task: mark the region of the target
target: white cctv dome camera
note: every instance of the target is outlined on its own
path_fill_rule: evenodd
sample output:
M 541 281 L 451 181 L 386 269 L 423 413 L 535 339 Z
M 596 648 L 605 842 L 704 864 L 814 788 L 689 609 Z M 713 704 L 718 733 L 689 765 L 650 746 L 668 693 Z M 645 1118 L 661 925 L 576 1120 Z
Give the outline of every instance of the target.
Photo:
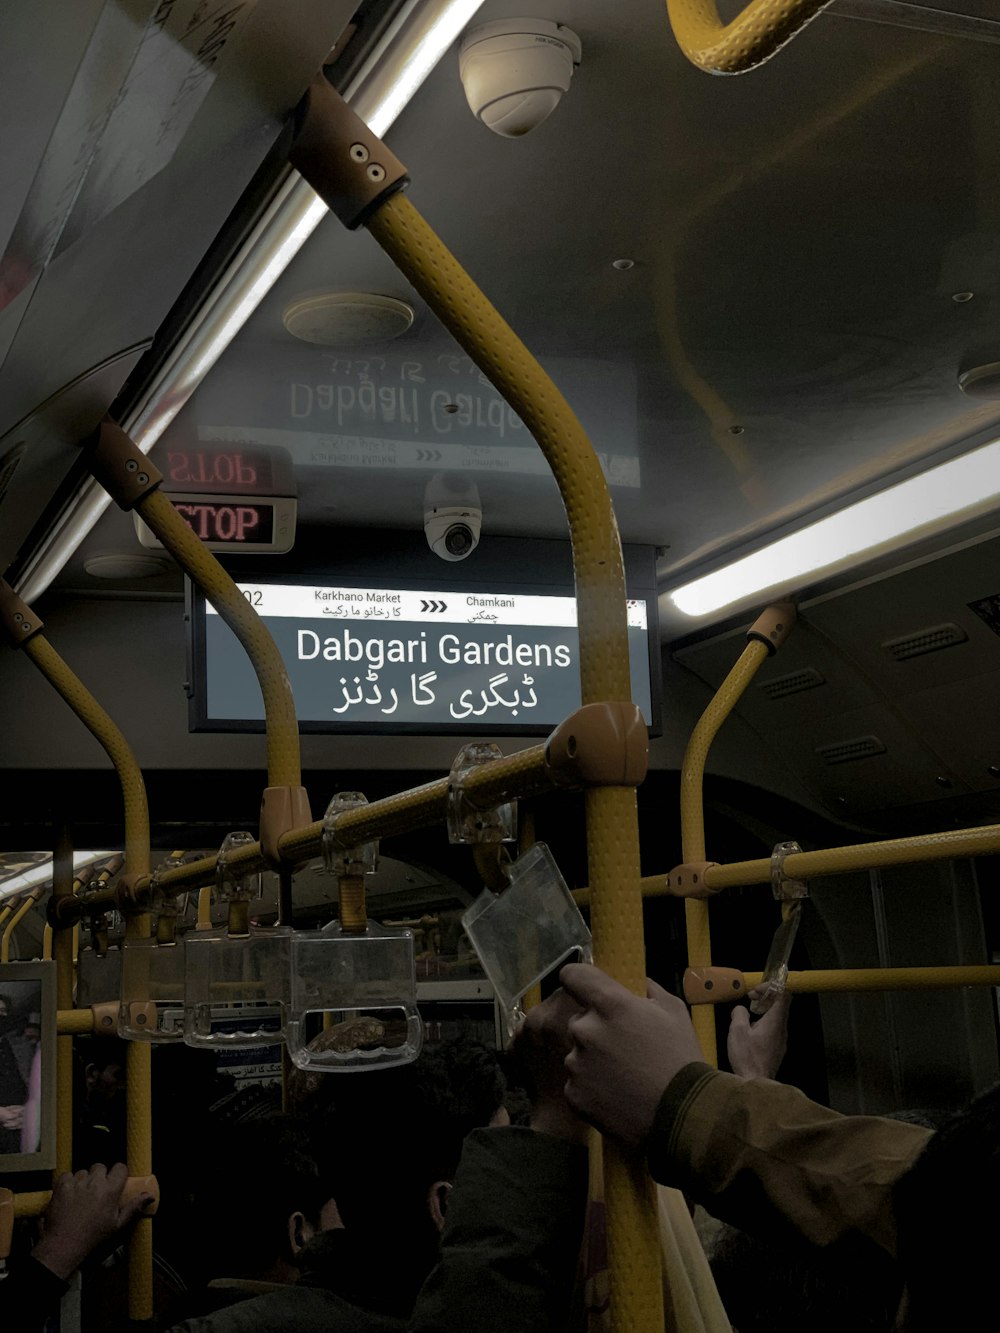
M 470 109 L 489 128 L 503 137 L 519 137 L 531 131 L 547 119 L 569 87 L 575 66 L 580 63 L 582 49 L 579 37 L 566 26 L 546 20 L 510 19 L 487 23 L 468 32 L 461 43 L 459 62 L 460 74 Z
M 440 507 L 425 513 L 424 526 L 429 546 L 438 556 L 447 561 L 459 561 L 465 559 L 478 545 L 481 533 L 482 511 L 469 507 Z
M 432 551 L 446 561 L 460 561 L 469 556 L 479 543 L 482 523 L 482 511 L 477 486 L 468 478 L 457 474 L 437 473 L 426 486 L 424 501 L 424 526 L 426 538 Z

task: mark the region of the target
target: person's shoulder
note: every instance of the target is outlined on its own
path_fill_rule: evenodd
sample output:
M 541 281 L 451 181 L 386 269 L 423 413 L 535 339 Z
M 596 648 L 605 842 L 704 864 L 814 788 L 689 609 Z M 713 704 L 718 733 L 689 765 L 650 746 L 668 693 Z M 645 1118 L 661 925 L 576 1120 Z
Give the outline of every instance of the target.
M 298 1333 L 398 1333 L 404 1326 L 399 1321 L 365 1311 L 323 1288 L 291 1285 L 284 1288 L 231 1305 L 211 1315 L 187 1320 L 175 1326 L 169 1333 L 286 1333 L 291 1328 Z

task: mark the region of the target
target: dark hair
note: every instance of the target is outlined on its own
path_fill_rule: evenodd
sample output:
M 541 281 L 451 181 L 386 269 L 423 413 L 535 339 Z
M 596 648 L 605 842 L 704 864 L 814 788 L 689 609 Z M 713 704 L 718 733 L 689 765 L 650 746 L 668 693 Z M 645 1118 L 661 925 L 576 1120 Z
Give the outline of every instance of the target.
M 965 1310 L 989 1309 L 994 1295 L 996 1254 L 996 1227 L 989 1223 L 988 1201 L 1000 1190 L 1000 1083 L 975 1099 L 965 1110 L 948 1120 L 930 1140 L 915 1164 L 897 1183 L 893 1197 L 898 1229 L 898 1253 L 908 1293 L 907 1329 L 915 1333 L 931 1333 L 954 1325 L 957 1303 Z
M 0 1003 L 5 1004 L 8 1014 L 12 1012 L 14 1006 L 12 998 L 8 993 L 0 993 Z
M 278 1259 L 293 1261 L 287 1226 L 289 1216 L 300 1210 L 314 1227 L 318 1226 L 322 1208 L 335 1194 L 330 1161 L 325 1145 L 313 1126 L 299 1117 L 279 1114 L 228 1126 L 217 1133 L 202 1214 L 205 1225 L 209 1228 L 212 1277 L 256 1278 Z

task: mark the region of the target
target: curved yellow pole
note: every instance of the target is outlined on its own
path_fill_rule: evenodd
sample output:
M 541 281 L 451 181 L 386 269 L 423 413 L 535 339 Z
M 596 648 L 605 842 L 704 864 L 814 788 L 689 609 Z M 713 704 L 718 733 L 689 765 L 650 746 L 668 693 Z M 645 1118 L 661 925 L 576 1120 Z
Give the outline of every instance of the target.
M 751 640 L 707 707 L 692 732 L 682 760 L 680 801 L 682 860 L 686 863 L 706 860 L 703 805 L 703 780 L 708 751 L 718 731 L 768 655 L 769 649 L 763 641 Z M 688 899 L 684 901 L 689 967 L 711 965 L 711 947 L 708 903 L 704 900 Z M 718 1065 L 714 1009 L 710 1006 L 697 1006 L 693 1011 L 693 1021 L 705 1061 L 714 1066 Z
M 98 702 L 71 670 L 43 635 L 38 632 L 22 644 L 22 649 L 99 742 L 113 763 L 120 782 L 124 804 L 126 872 L 131 875 L 149 873 L 149 818 L 145 787 L 140 768 L 122 732 Z
M 380 205 L 364 224 L 483 372 L 523 420 L 550 464 L 566 509 L 573 552 L 579 626 L 582 703 L 631 699 L 623 559 L 613 508 L 599 461 L 568 403 L 519 338 L 496 311 L 406 197 L 396 193 Z M 645 967 L 636 802 L 632 787 L 603 787 L 586 791 L 587 839 L 595 962 L 636 993 L 645 994 Z M 615 1330 L 664 1329 L 658 1228 L 653 1191 L 641 1161 L 608 1141 L 604 1153 L 612 1319 Z
M 5 928 L 0 943 L 0 963 L 9 963 L 10 946 L 14 930 L 20 922 L 37 903 L 41 894 L 33 889 L 26 897 L 14 913 Z
M 716 0 L 667 0 L 668 15 L 677 41 L 684 55 L 700 69 L 711 74 L 732 75 L 747 72 L 768 60 L 826 6 L 831 0 L 752 0 L 729 24 L 724 24 L 719 15 Z
M 122 732 L 40 633 L 25 641 L 23 649 L 104 748 L 114 764 L 121 785 L 125 815 L 125 870 L 130 876 L 149 874 L 149 818 L 145 787 L 139 766 Z M 152 1173 L 151 1132 L 151 1050 L 146 1043 L 130 1042 L 126 1051 L 127 1157 L 130 1175 L 147 1176 Z M 153 1311 L 151 1218 L 143 1218 L 136 1224 L 129 1241 L 129 1317 L 137 1321 L 152 1320 Z M 72 928 L 56 931 L 54 950 L 57 967 L 58 1009 L 65 1010 L 72 1008 Z M 69 1170 L 72 1158 L 72 1086 L 64 1090 L 60 1082 L 57 1098 L 62 1115 L 69 1118 L 68 1156 L 61 1154 L 59 1170 Z M 149 935 L 149 915 L 144 913 L 130 919 L 127 929 L 132 935 Z M 69 1058 L 59 1062 L 68 1066 L 71 1080 L 72 1037 L 63 1035 L 57 1040 L 69 1046 Z
M 199 587 L 240 641 L 249 656 L 259 683 L 264 701 L 269 785 L 298 787 L 301 783 L 300 745 L 297 720 L 290 682 L 278 649 L 264 623 L 240 593 L 234 581 L 175 511 L 168 497 L 159 490 L 153 490 L 136 502 L 135 510 L 181 567 Z
M 20 899 L 19 895 L 15 895 L 9 899 L 3 907 L 0 907 L 0 928 L 4 925 L 12 913 L 17 909 Z

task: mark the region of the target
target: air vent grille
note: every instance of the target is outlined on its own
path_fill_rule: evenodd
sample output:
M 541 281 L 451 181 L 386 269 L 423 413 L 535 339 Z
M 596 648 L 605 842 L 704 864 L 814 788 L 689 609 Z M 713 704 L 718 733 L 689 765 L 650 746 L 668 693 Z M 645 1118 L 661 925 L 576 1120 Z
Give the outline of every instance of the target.
M 920 632 L 885 642 L 881 645 L 896 660 L 905 660 L 954 646 L 967 641 L 968 636 L 961 627 L 953 623 L 945 623 L 924 629 Z
M 819 671 L 810 667 L 761 683 L 758 688 L 772 700 L 776 700 L 815 688 L 825 683 L 825 679 Z
M 886 746 L 876 735 L 869 735 L 815 748 L 815 752 L 828 765 L 835 765 L 867 758 L 886 752 Z

